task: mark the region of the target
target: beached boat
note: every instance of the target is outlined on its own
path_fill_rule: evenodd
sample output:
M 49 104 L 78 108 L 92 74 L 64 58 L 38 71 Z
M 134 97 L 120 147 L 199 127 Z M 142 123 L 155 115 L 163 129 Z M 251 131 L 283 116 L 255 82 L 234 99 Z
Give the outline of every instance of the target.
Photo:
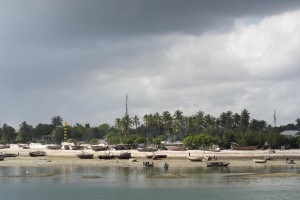
M 155 160 L 166 158 L 167 158 L 167 155 L 163 154 L 158 154 L 160 155 L 153 155 L 152 159 Z
M 17 153 L 4 153 L 6 154 L 2 154 L 6 157 L 16 157 L 20 154 L 19 153 L 15 154 Z
M 115 156 L 119 159 L 127 159 L 131 158 L 131 153 L 129 152 L 125 152 L 123 153 L 119 154 L 121 155 Z
M 254 159 L 252 160 L 256 163 L 266 163 L 268 161 L 265 159 Z
M 84 148 L 84 146 L 76 145 L 71 146 L 71 149 L 74 150 L 83 150 Z
M 143 152 L 154 152 L 158 150 L 158 148 L 154 147 L 144 147 L 140 148 L 137 148 L 138 151 Z
M 205 157 L 197 156 L 190 156 L 186 158 L 190 160 L 190 161 L 197 162 L 201 162 L 204 158 Z
M 146 155 L 147 158 L 150 159 L 156 160 L 159 159 L 167 158 L 167 155 L 165 154 L 154 154 L 152 155 Z
M 2 144 L 4 145 L 0 145 L 0 149 L 10 148 L 10 145 L 8 144 Z
M 154 163 L 152 161 L 151 163 L 147 161 L 145 162 L 143 162 L 143 166 L 146 167 L 154 167 Z
M 0 154 L 0 161 L 4 161 L 5 156 L 2 154 Z
M 58 150 L 62 148 L 62 145 L 47 145 L 47 149 L 54 150 Z
M 259 147 L 257 146 L 238 146 L 232 145 L 231 148 L 233 150 L 255 150 Z
M 108 150 L 109 146 L 93 146 L 91 147 L 93 151 L 104 151 Z
M 94 155 L 95 154 L 84 153 L 80 153 L 82 154 L 77 154 L 75 155 L 81 159 L 93 159 Z
M 229 165 L 231 163 L 227 162 L 220 162 L 215 161 L 211 162 L 207 162 L 207 167 L 225 167 Z
M 45 151 L 31 151 L 33 152 L 29 152 L 29 155 L 32 157 L 46 156 L 47 155 Z
M 187 149 L 183 146 L 175 145 L 171 145 L 169 146 L 165 146 L 168 150 L 173 151 L 184 151 Z
M 99 159 L 103 159 L 107 160 L 108 159 L 112 159 L 116 158 L 116 156 L 111 154 L 105 154 L 103 155 L 99 155 L 98 157 Z

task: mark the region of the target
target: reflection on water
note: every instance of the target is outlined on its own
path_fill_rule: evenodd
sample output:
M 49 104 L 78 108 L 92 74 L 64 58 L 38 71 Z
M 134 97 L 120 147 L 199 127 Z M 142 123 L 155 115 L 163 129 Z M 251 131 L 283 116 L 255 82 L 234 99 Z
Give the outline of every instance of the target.
M 162 168 L 157 167 L 149 168 L 111 167 L 99 167 L 93 166 L 89 167 L 77 166 L 63 166 L 59 167 L 0 167 L 0 187 L 2 199 L 16 199 L 21 196 L 23 200 L 29 199 L 33 200 L 38 199 L 49 199 L 54 195 L 62 199 L 66 200 L 70 199 L 75 200 L 88 197 L 101 197 L 101 199 L 151 199 L 155 198 L 159 199 L 163 198 L 167 199 L 199 199 L 199 195 L 202 199 L 231 198 L 232 200 L 239 199 L 300 199 L 300 197 L 297 191 L 300 185 L 299 177 L 280 178 L 272 177 L 260 177 L 252 178 L 248 176 L 240 176 L 244 174 L 261 173 L 277 173 L 282 172 L 295 173 L 299 173 L 299 168 L 288 166 L 230 167 L 211 168 L 203 167 L 185 168 L 170 166 L 169 171 L 165 172 Z M 46 177 L 24 177 L 23 174 L 52 174 L 52 176 Z M 167 179 L 154 177 L 165 177 L 160 175 L 168 175 L 170 174 L 180 175 L 181 178 Z M 85 179 L 84 176 L 97 176 L 102 177 L 95 179 Z

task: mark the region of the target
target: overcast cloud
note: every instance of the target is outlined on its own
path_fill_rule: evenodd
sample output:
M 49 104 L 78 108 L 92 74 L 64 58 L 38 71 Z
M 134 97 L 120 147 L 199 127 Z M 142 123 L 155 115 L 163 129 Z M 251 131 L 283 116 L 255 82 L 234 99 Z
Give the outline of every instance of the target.
M 0 0 L 0 120 L 2 124 L 6 123 L 17 128 L 22 121 L 35 126 L 39 123 L 50 123 L 51 117 L 58 115 L 70 123 L 90 123 L 93 127 L 105 123 L 113 125 L 115 119 L 125 114 L 125 94 L 129 94 L 129 116 L 137 115 L 141 118 L 146 114 L 167 111 L 173 112 L 178 109 L 182 110 L 184 115 L 192 115 L 201 110 L 216 117 L 222 112 L 230 110 L 239 113 L 245 108 L 250 112 L 252 118 L 265 120 L 273 126 L 273 111 L 277 110 L 277 125 L 295 123 L 295 119 L 300 117 L 300 69 L 299 65 L 300 39 L 300 1 L 252 0 L 231 0 L 225 1 L 209 0 L 86 0 Z

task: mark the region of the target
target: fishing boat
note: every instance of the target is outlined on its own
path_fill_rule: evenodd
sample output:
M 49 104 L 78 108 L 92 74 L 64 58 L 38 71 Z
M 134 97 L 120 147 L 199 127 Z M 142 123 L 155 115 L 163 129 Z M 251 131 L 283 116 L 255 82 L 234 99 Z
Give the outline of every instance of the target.
M 256 163 L 266 163 L 268 161 L 265 159 L 254 159 L 252 160 Z
M 216 161 L 212 162 L 207 162 L 207 167 L 225 167 L 229 165 L 231 163 L 225 162 L 219 162 Z
M 190 156 L 186 158 L 190 160 L 190 161 L 197 162 L 201 162 L 204 158 L 205 157 L 197 156 Z
M 131 158 L 131 153 L 129 152 L 125 152 L 123 153 L 119 154 L 121 155 L 115 156 L 119 159 L 127 159 Z
M 2 154 L 0 154 L 0 161 L 4 161 L 5 156 Z
M 45 151 L 31 151 L 33 152 L 29 152 L 29 155 L 32 157 L 46 156 L 47 155 Z
M 77 154 L 75 155 L 81 159 L 93 159 L 94 155 L 95 154 L 85 153 L 80 153 L 82 154 Z

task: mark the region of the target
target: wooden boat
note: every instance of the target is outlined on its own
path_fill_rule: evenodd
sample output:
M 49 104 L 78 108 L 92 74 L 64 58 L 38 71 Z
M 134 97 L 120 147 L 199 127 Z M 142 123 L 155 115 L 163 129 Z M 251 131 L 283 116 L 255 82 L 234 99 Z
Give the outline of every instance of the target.
M 0 161 L 4 161 L 5 156 L 2 154 L 0 154 Z
M 145 147 L 141 148 L 137 148 L 138 151 L 143 152 L 154 152 L 158 150 L 158 148 L 154 147 Z
M 185 147 L 176 145 L 174 146 L 165 146 L 168 150 L 173 151 L 185 151 L 186 150 Z
M 91 154 L 87 153 L 88 154 L 84 153 L 80 153 L 82 154 L 77 154 L 75 155 L 81 159 L 93 159 L 94 155 L 95 154 Z
M 256 163 L 266 163 L 268 161 L 265 159 L 254 159 L 252 160 Z
M 129 152 L 125 152 L 123 153 L 119 154 L 121 155 L 115 156 L 119 159 L 127 159 L 131 158 L 131 153 Z
M 154 165 L 154 163 L 152 161 L 151 163 L 147 161 L 145 162 L 143 162 L 143 166 L 146 167 L 153 167 Z
M 207 167 L 225 167 L 229 165 L 231 163 L 225 162 L 220 162 L 215 161 L 211 162 L 207 162 Z
M 101 159 L 112 159 L 116 158 L 116 156 L 111 154 L 106 154 L 102 155 L 99 155 L 98 158 Z
M 158 159 L 167 158 L 167 155 L 163 154 L 153 154 L 151 155 L 146 155 L 146 158 L 151 159 L 157 160 Z
M 84 146 L 76 145 L 71 146 L 71 149 L 74 150 L 83 150 L 84 148 Z
M 107 146 L 92 146 L 92 150 L 95 151 L 104 151 L 108 150 L 109 147 Z
M 32 157 L 46 156 L 47 155 L 45 151 L 31 151 L 33 152 L 29 152 L 29 155 Z
M 10 145 L 6 144 L 2 145 L 0 145 L 0 149 L 10 148 Z
M 47 149 L 54 150 L 58 150 L 62 148 L 62 145 L 49 145 L 48 144 Z
M 257 146 L 234 146 L 234 144 L 231 148 L 231 149 L 236 150 L 255 150 L 259 147 Z
M 153 155 L 152 159 L 155 160 L 166 158 L 167 158 L 167 155 L 160 154 L 158 155 Z
M 13 153 L 5 153 L 4 156 L 7 157 L 16 157 L 20 154 L 18 153 L 19 154 Z
M 190 156 L 186 158 L 190 160 L 190 161 L 197 162 L 201 162 L 204 158 L 205 157 L 197 156 Z

